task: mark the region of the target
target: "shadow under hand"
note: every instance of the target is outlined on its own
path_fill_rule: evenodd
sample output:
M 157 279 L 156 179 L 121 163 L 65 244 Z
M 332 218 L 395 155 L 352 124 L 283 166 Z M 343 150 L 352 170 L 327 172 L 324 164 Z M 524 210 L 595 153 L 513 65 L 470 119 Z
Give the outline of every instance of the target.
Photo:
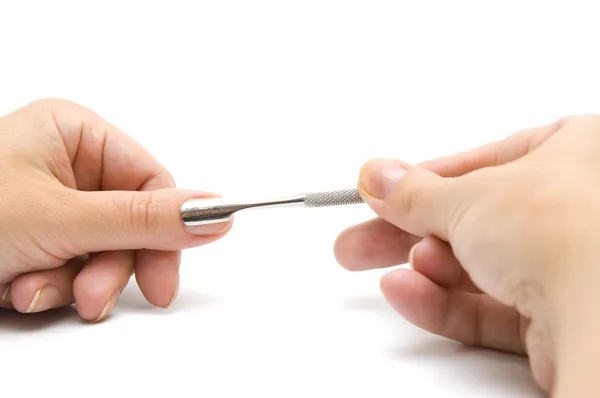
M 374 294 L 369 296 L 365 296 L 359 297 L 349 298 L 344 301 L 344 308 L 351 310 L 368 311 L 390 311 L 390 307 L 387 302 L 382 295 L 375 296 Z
M 454 341 L 431 335 L 425 335 L 418 339 L 410 339 L 390 352 L 393 358 L 403 362 L 433 364 L 434 379 L 441 383 L 459 383 L 484 392 L 505 392 L 511 396 L 534 397 L 542 397 L 546 396 L 537 385 L 532 377 L 527 358 L 518 355 L 495 350 L 476 347 L 470 347 Z
M 13 310 L 4 309 L 0 309 L 0 334 L 4 331 L 18 331 L 20 332 L 35 331 L 48 328 L 60 323 L 80 323 L 81 319 L 72 305 L 39 313 L 23 314 Z
M 126 289 L 120 297 L 115 311 L 119 313 L 150 313 L 163 314 L 166 312 L 183 312 L 192 311 L 197 309 L 210 307 L 216 304 L 216 300 L 213 296 L 206 295 L 193 291 L 180 290 L 174 303 L 168 309 L 158 308 L 148 302 L 139 289 Z
M 46 329 L 56 326 L 68 324 L 79 324 L 81 325 L 90 324 L 82 319 L 77 312 L 74 305 L 71 305 L 38 313 L 26 314 L 20 313 L 14 310 L 0 308 L 0 335 L 4 332 L 28 332 Z M 117 305 L 114 311 L 115 315 L 123 314 L 142 313 L 149 313 L 164 314 L 176 312 L 182 312 L 193 311 L 199 308 L 211 306 L 217 302 L 213 297 L 189 291 L 180 291 L 176 300 L 172 306 L 168 309 L 157 308 L 151 305 L 144 297 L 138 289 L 126 289 L 121 296 Z
M 453 385 L 467 386 L 469 390 L 480 391 L 482 396 L 497 396 L 546 397 L 533 379 L 527 358 L 521 356 L 495 350 L 469 346 L 425 332 L 404 320 L 393 310 L 382 295 L 366 295 L 346 299 L 343 303 L 344 309 L 374 314 L 383 328 L 393 328 L 393 336 L 400 336 L 400 342 L 393 337 L 392 346 L 386 349 L 384 355 L 390 357 L 402 366 L 421 366 L 431 377 L 432 382 L 447 385 L 451 390 Z

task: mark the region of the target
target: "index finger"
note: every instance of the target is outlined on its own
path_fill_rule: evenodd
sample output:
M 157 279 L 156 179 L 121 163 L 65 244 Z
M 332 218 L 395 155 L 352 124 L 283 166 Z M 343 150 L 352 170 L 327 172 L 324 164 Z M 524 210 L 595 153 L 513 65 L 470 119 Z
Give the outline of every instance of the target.
M 78 190 L 90 191 L 101 190 L 147 190 L 174 187 L 174 181 L 169 172 L 147 151 L 140 144 L 92 111 L 82 106 L 63 100 L 50 100 L 49 107 L 56 127 L 63 140 L 66 151 L 71 163 Z
M 490 143 L 452 155 L 438 158 L 420 163 L 419 166 L 435 173 L 443 177 L 457 177 L 478 169 L 502 165 L 518 159 L 526 155 L 537 148 L 559 130 L 560 130 L 564 123 L 562 119 L 556 122 L 519 131 L 500 141 Z

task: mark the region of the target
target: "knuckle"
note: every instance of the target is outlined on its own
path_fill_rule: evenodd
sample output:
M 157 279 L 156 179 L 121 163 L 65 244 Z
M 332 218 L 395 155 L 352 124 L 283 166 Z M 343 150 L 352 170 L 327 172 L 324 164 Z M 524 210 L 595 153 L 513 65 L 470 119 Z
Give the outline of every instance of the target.
M 158 211 L 154 193 L 150 191 L 136 194 L 133 197 L 130 204 L 131 208 L 130 214 L 132 215 L 132 229 L 136 232 L 145 235 L 151 235 L 155 234 L 159 227 Z
M 589 115 L 583 114 L 568 114 L 570 115 L 565 115 L 559 118 L 555 123 L 560 125 L 565 126 L 575 125 L 581 123 L 581 121 L 586 119 Z
M 39 99 L 30 104 L 34 109 L 45 110 L 45 111 L 52 110 L 63 107 L 69 104 L 71 104 L 68 100 L 56 97 L 48 97 Z
M 30 120 L 33 120 L 36 126 L 45 130 L 51 131 L 55 131 L 57 128 L 55 117 L 56 113 L 60 112 L 61 110 L 68 109 L 72 103 L 64 99 L 51 97 L 39 99 L 31 103 L 23 109 L 23 110 L 30 115 Z
M 166 176 L 167 179 L 172 187 L 176 187 L 176 182 L 173 175 L 169 171 L 165 169 L 164 172 Z
M 423 199 L 423 192 L 417 184 L 418 177 L 416 172 L 410 170 L 400 181 L 397 187 L 398 197 L 397 205 L 406 216 L 409 216 L 417 211 L 419 205 Z
M 485 331 L 485 315 L 484 296 L 480 295 L 475 297 L 473 312 L 473 334 L 471 339 L 470 344 L 474 346 L 484 346 L 486 341 L 485 340 L 484 329 Z
M 576 119 L 580 116 L 574 115 L 565 115 L 559 118 L 554 121 L 554 124 L 560 127 L 571 124 L 575 118 Z
M 585 126 L 590 127 L 595 129 L 593 130 L 600 130 L 600 114 L 575 114 L 573 115 L 564 116 L 556 121 L 556 124 L 561 127 L 564 126 Z
M 162 168 L 162 170 L 157 173 L 149 180 L 143 185 L 147 189 L 176 188 L 176 183 L 171 173 L 167 169 Z
M 419 201 L 420 195 L 417 191 L 413 190 L 407 190 L 404 194 L 400 196 L 399 201 L 399 206 L 404 214 L 407 216 L 409 216 L 415 212 L 416 205 Z

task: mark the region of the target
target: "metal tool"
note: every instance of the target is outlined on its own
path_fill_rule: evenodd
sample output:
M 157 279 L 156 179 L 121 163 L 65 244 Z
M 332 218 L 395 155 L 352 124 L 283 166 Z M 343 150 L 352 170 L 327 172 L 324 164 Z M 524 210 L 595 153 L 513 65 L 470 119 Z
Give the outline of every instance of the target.
M 192 226 L 230 221 L 237 211 L 254 208 L 292 206 L 309 207 L 307 208 L 334 206 L 346 205 L 364 203 L 357 189 L 347 189 L 331 191 L 307 193 L 283 198 L 263 200 L 241 201 L 234 201 L 223 198 L 197 199 L 190 200 L 184 203 L 181 208 L 181 217 L 185 225 Z

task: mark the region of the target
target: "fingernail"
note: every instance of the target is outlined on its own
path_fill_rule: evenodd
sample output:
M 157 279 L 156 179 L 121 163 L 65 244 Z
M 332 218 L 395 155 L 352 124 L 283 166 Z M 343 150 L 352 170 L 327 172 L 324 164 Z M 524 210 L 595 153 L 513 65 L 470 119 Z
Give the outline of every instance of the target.
M 409 252 L 408 257 L 408 264 L 410 268 L 414 270 L 414 260 L 415 252 L 417 245 L 416 243 L 415 245 L 413 245 Z
M 210 209 L 212 201 L 218 199 L 213 197 L 205 198 L 195 198 L 193 197 L 188 199 L 181 205 L 180 212 L 181 217 L 185 224 L 188 232 L 194 235 L 201 236 L 212 236 L 221 234 L 227 231 L 231 226 L 233 216 L 231 213 L 229 216 L 212 213 L 213 219 L 204 224 L 194 225 L 188 225 L 194 222 L 188 222 L 203 213 L 202 208 L 206 209 Z M 202 204 L 202 206 L 198 207 L 198 203 Z M 204 219 L 201 215 L 200 219 Z
M 117 302 L 120 294 L 120 292 L 118 291 L 114 293 L 113 294 L 106 304 L 100 316 L 93 322 L 97 322 L 103 320 L 116 305 Z
M 58 289 L 51 285 L 47 285 L 38 290 L 34 296 L 31 302 L 26 311 L 28 313 L 45 311 L 57 307 L 61 302 L 62 296 L 58 290 Z
M 221 223 L 205 224 L 206 225 L 189 226 L 187 227 L 189 232 L 194 235 L 201 236 L 207 236 L 218 235 L 226 231 L 229 227 L 230 223 L 228 222 L 219 222 Z
M 172 305 L 175 301 L 178 295 L 180 285 L 180 281 L 178 280 L 176 288 L 174 292 L 174 294 L 170 302 L 165 308 L 168 308 L 172 306 Z
M 396 161 L 381 159 L 368 162 L 363 166 L 360 177 L 360 184 L 364 190 L 368 195 L 377 199 L 385 199 L 394 189 L 397 184 L 407 171 L 407 170 Z
M 0 300 L 1 301 L 6 303 L 11 304 L 11 295 L 10 291 L 11 289 L 11 285 L 8 285 L 5 290 Z

